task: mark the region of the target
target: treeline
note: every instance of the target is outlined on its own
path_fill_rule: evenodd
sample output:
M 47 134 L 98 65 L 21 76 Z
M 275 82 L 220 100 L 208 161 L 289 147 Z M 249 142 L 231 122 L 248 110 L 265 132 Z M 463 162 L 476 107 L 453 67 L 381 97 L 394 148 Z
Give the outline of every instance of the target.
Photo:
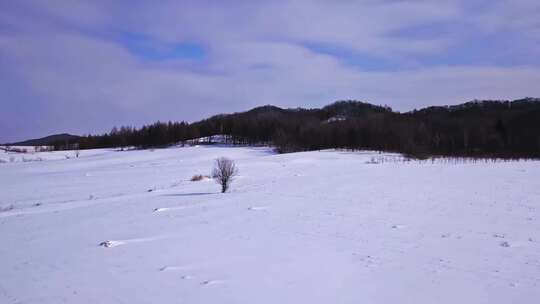
M 280 153 L 336 148 L 356 150 L 365 149 L 400 152 L 419 158 L 435 155 L 473 157 L 540 158 L 540 100 L 529 98 L 512 101 L 475 101 L 456 106 L 432 107 L 405 113 L 394 112 L 391 108 L 355 101 L 340 101 L 320 109 L 283 109 L 272 106 L 259 107 L 246 112 L 224 115 L 219 115 L 194 123 L 164 123 L 160 122 L 138 129 L 123 127 L 102 135 L 81 137 L 79 141 L 80 148 L 126 147 L 131 146 L 143 148 L 165 146 L 178 143 L 185 143 L 190 139 L 220 134 L 227 135 L 231 143 L 248 145 L 263 144 L 272 144 Z
M 138 129 L 131 127 L 124 127 L 118 128 L 114 127 L 109 133 L 95 136 L 91 135 L 82 137 L 78 140 L 78 145 L 80 149 L 106 148 L 113 147 L 117 147 L 121 148 L 130 147 L 146 148 L 153 147 L 162 147 L 177 143 L 184 142 L 189 139 L 199 137 L 199 133 L 197 128 L 185 122 L 169 122 L 167 123 L 158 122 Z

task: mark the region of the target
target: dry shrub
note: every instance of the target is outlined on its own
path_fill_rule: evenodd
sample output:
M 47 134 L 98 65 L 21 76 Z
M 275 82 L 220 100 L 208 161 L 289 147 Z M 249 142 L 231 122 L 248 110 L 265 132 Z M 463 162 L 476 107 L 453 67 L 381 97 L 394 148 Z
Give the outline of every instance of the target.
M 200 181 L 206 178 L 207 177 L 199 174 L 197 175 L 195 175 L 189 180 L 193 182 L 197 181 Z

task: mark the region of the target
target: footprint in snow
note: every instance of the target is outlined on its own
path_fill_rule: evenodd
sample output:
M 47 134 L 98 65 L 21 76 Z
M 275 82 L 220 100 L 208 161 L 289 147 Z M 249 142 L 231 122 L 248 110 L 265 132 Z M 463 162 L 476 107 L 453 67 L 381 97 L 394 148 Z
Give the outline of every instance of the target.
M 188 208 L 185 206 L 180 206 L 178 207 L 168 207 L 156 208 L 152 211 L 155 212 L 163 212 L 167 211 L 180 210 Z
M 529 246 L 532 241 L 532 239 L 530 238 L 526 240 L 520 240 L 514 241 L 510 244 L 509 242 L 504 242 L 500 243 L 500 246 L 504 247 L 508 247 L 517 248 L 525 247 Z
M 406 227 L 405 225 L 392 225 L 392 227 L 390 228 L 395 229 L 402 229 Z
M 100 243 L 99 246 L 106 247 L 106 248 L 115 247 L 124 244 L 124 242 L 120 241 L 113 241 L 109 240 Z
M 506 241 L 504 241 L 499 244 L 501 247 L 510 247 L 510 244 Z
M 268 210 L 268 207 L 266 206 L 251 206 L 253 207 L 249 207 L 248 210 L 253 211 L 264 211 Z
M 159 269 L 160 272 L 171 271 L 185 271 L 193 268 L 189 266 L 164 266 Z M 189 280 L 194 278 L 194 276 L 189 274 L 185 274 L 180 277 L 183 280 Z
M 204 286 L 220 284 L 224 282 L 225 281 L 219 280 L 205 280 L 207 281 L 203 281 L 199 284 Z
M 160 237 L 140 238 L 136 239 L 120 240 L 109 240 L 99 243 L 99 246 L 106 247 L 104 248 L 109 248 L 118 246 L 131 243 L 136 243 L 150 241 L 167 238 L 166 236 L 162 236 Z
M 159 269 L 161 271 L 178 271 L 190 269 L 193 267 L 187 266 L 164 266 Z

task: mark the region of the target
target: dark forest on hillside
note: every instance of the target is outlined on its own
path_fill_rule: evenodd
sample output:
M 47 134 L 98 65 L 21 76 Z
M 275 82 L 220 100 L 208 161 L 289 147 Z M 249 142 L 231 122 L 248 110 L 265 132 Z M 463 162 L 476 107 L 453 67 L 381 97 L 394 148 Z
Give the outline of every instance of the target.
M 319 109 L 283 109 L 272 106 L 264 106 L 240 113 L 218 115 L 191 124 L 184 122 L 159 122 L 136 129 L 129 127 L 115 128 L 107 134 L 85 136 L 78 139 L 79 148 L 83 149 L 113 147 L 136 147 L 140 148 L 163 147 L 173 144 L 184 143 L 190 139 L 221 134 L 228 135 L 232 144 L 247 145 L 271 144 L 275 146 L 277 151 L 282 153 L 333 148 L 357 150 L 364 149 L 401 152 L 414 157 L 444 156 L 523 158 L 540 158 L 540 100 L 531 98 L 512 101 L 474 101 L 454 106 L 435 106 L 404 113 L 393 112 L 391 108 L 355 101 L 340 101 Z M 55 146 L 60 149 L 64 143 L 59 141 Z

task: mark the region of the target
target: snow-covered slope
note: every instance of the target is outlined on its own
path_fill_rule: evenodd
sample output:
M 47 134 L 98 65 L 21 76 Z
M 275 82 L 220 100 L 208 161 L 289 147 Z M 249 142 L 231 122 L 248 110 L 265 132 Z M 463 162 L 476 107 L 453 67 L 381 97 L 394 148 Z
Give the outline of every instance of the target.
M 0 163 L 0 303 L 396 303 L 537 303 L 540 293 L 540 162 L 464 163 L 397 161 L 398 155 L 331 151 L 275 155 L 268 149 L 206 146 L 122 152 L 109 150 L 81 151 L 80 157 L 67 159 L 54 153 L 35 153 L 43 161 Z M 240 172 L 229 193 L 220 194 L 218 185 L 208 180 L 189 182 L 194 174 L 209 174 L 214 158 L 224 156 L 235 159 Z

